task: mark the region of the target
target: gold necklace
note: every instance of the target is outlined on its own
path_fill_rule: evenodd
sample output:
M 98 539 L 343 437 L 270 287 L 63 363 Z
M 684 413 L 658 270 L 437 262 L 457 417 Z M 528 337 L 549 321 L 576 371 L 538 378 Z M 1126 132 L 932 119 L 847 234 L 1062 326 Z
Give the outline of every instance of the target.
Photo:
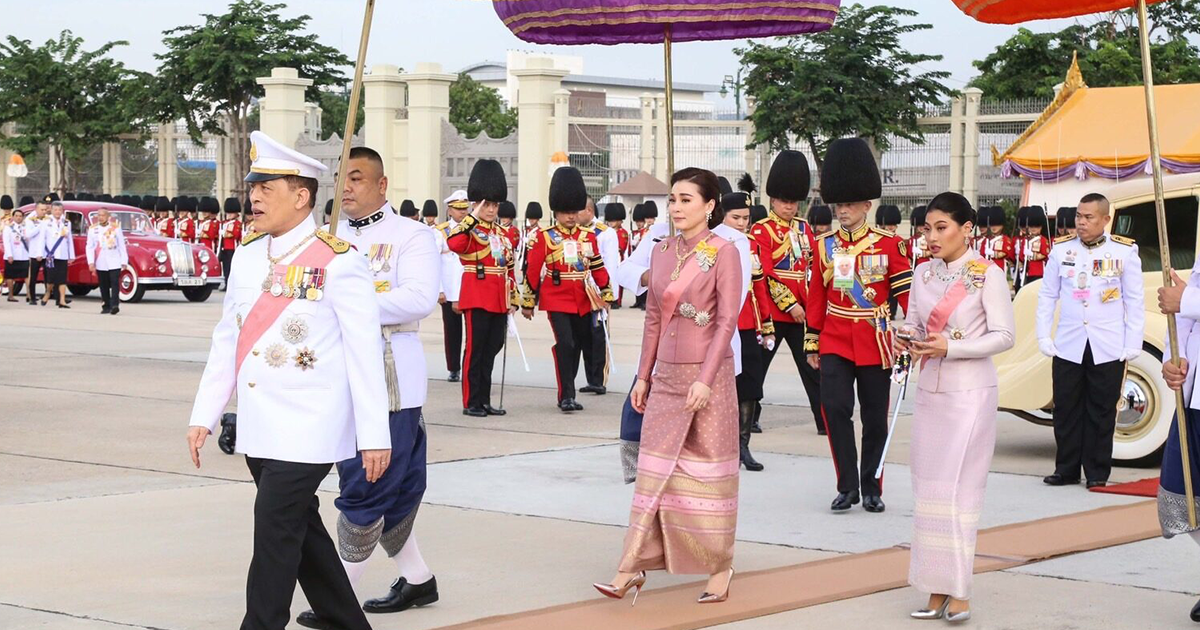
M 677 260 L 676 265 L 669 278 L 673 281 L 677 280 L 686 261 L 698 250 L 706 244 L 707 237 L 699 242 L 696 246 L 684 254 L 680 254 L 680 246 L 684 241 L 683 235 L 679 234 L 676 238 L 675 249 L 675 253 Z
M 307 236 L 285 253 L 277 257 L 272 257 L 270 252 L 271 244 L 273 241 L 273 237 L 268 237 L 266 255 L 268 262 L 268 272 L 262 283 L 262 291 L 269 291 L 274 295 L 278 295 L 282 293 L 282 285 L 274 281 L 274 269 L 276 265 L 296 252 L 316 235 L 316 230 Z

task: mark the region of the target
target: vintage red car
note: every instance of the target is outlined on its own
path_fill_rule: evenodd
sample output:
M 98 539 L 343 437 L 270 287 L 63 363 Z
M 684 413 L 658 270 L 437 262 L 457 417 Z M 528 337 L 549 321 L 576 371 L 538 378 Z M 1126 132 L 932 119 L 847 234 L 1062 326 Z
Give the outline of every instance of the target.
M 120 223 L 127 240 L 128 264 L 121 273 L 119 286 L 121 302 L 136 302 L 142 299 L 146 291 L 167 290 L 180 290 L 190 302 L 204 302 L 221 284 L 224 277 L 216 254 L 208 247 L 158 235 L 154 229 L 152 220 L 145 211 L 127 205 L 89 201 L 65 201 L 65 210 L 72 227 L 76 256 L 70 263 L 68 269 L 68 288 L 73 295 L 80 296 L 87 294 L 98 287 L 98 277 L 88 269 L 85 252 L 87 230 L 99 208 L 107 208 L 112 216 Z M 27 213 L 31 212 L 34 206 L 30 205 L 20 209 Z M 0 264 L 4 261 L 0 251 Z

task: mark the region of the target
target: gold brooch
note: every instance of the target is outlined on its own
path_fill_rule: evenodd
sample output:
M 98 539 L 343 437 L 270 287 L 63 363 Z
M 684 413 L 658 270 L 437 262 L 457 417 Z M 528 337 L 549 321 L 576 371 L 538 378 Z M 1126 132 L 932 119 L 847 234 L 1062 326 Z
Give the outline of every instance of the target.
M 961 329 L 957 328 L 951 328 L 950 331 L 950 335 L 949 335 L 952 340 L 961 340 L 965 339 L 965 331 Z
M 704 327 L 708 325 L 711 321 L 711 314 L 706 311 L 698 311 L 694 319 L 695 324 L 699 327 Z
M 717 255 L 717 247 L 708 244 L 706 240 L 696 245 L 695 252 L 696 260 L 702 272 L 706 272 L 715 264 Z
M 282 324 L 281 331 L 282 337 L 288 342 L 292 344 L 298 344 L 304 341 L 307 337 L 309 330 L 307 323 L 300 316 L 291 316 Z
M 295 358 L 295 365 L 304 371 L 313 368 L 317 359 L 313 350 L 306 347 L 297 351 Z
M 264 359 L 267 364 L 273 368 L 278 368 L 283 366 L 288 357 L 288 351 L 286 347 L 279 343 L 272 343 L 267 347 Z
M 679 309 L 680 314 L 689 319 L 695 319 L 697 312 L 696 308 L 692 304 L 684 302 L 680 304 Z

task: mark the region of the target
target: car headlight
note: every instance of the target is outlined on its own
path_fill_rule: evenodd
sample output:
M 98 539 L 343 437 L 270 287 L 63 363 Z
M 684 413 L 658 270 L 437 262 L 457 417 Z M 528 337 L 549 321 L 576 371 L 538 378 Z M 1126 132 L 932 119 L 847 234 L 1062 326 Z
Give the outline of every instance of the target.
M 161 273 L 166 273 L 167 269 L 165 264 L 159 264 L 157 268 L 158 272 Z
M 155 260 L 160 263 L 164 263 L 167 261 L 168 257 L 167 253 L 163 250 L 157 250 L 154 255 Z
M 210 253 L 206 250 L 200 250 L 198 256 L 201 263 L 207 263 L 210 259 Z

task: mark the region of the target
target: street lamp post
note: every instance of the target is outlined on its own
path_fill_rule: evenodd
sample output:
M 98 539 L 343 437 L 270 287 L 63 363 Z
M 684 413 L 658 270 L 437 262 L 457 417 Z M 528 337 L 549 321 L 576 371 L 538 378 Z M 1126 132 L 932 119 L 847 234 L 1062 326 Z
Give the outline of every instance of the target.
M 741 96 L 743 87 L 742 78 L 742 68 L 739 68 L 736 75 L 725 75 L 722 84 L 720 92 L 723 97 L 727 95 L 732 88 L 734 94 L 737 117 L 740 121 L 742 115 Z

